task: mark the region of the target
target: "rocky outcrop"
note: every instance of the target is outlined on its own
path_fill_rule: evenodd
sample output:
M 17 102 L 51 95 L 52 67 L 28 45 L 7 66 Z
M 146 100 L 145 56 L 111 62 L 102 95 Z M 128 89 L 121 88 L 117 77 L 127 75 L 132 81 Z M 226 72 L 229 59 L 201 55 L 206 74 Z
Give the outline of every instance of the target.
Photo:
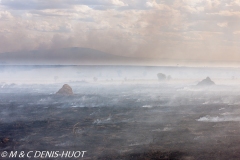
M 173 79 L 172 78 L 170 75 L 166 75 L 162 73 L 158 73 L 157 76 L 159 81 L 167 81 L 165 80 L 169 81 Z
M 163 81 L 166 80 L 167 76 L 166 75 L 162 73 L 158 73 L 157 76 L 159 81 Z
M 197 86 L 206 86 L 215 85 L 215 84 L 208 76 L 207 78 L 198 83 Z
M 73 95 L 73 91 L 71 87 L 67 84 L 62 85 L 64 86 L 55 94 L 66 95 Z

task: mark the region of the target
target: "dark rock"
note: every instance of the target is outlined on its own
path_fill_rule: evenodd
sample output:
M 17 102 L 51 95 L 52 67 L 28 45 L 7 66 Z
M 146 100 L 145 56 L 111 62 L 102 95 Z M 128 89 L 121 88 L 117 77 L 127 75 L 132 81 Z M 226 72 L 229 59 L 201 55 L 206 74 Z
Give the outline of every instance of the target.
M 215 84 L 208 76 L 207 78 L 203 80 L 196 85 L 200 86 L 206 86 L 215 85 Z
M 157 76 L 159 81 L 161 81 L 166 80 L 167 76 L 166 75 L 162 73 L 158 73 Z
M 172 80 L 172 78 L 169 74 L 167 77 L 168 82 L 170 80 Z
M 67 84 L 62 85 L 64 86 L 55 94 L 68 95 L 73 95 L 73 91 L 71 87 Z

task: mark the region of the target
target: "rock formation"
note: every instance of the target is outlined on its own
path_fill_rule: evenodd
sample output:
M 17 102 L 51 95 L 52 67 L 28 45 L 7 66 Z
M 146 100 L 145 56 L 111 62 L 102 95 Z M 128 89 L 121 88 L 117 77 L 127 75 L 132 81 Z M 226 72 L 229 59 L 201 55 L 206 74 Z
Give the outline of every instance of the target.
M 206 86 L 215 85 L 215 84 L 208 76 L 207 78 L 203 80 L 196 85 L 200 86 Z
M 169 74 L 167 77 L 168 82 L 169 81 L 173 79 L 172 78 Z
M 166 75 L 162 73 L 158 73 L 157 76 L 159 81 L 167 80 L 166 79 Z
M 73 95 L 73 93 L 72 89 L 68 84 L 64 84 L 63 87 L 55 94 L 68 95 Z

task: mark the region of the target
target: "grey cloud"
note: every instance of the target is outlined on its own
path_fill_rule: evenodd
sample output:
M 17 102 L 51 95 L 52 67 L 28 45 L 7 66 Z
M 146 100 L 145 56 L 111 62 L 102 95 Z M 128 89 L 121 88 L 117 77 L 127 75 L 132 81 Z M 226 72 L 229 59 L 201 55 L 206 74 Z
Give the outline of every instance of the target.
M 94 7 L 101 6 L 114 6 L 114 4 L 107 0 L 46 0 L 10 0 L 2 0 L 0 3 L 2 5 L 13 9 L 22 10 L 35 10 L 52 9 L 56 9 L 70 8 L 75 5 L 87 5 L 94 8 Z
M 55 0 L 46 1 L 44 0 L 20 0 L 22 1 L 16 0 L 10 0 L 12 1 L 6 0 L 2 0 L 1 3 L 1 5 L 8 7 L 12 9 L 23 10 L 38 10 L 42 9 L 57 8 L 65 8 L 66 6 L 62 3 L 59 0 L 57 4 Z

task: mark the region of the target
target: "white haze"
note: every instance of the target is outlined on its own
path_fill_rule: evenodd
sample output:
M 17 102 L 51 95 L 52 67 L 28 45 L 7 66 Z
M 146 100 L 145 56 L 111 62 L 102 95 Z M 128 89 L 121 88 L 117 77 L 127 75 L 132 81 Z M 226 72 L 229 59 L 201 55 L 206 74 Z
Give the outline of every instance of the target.
M 73 81 L 83 81 L 91 83 L 103 83 L 107 84 L 116 83 L 157 83 L 158 85 L 157 73 L 162 73 L 172 78 L 168 81 L 163 82 L 175 85 L 173 84 L 183 85 L 185 90 L 192 89 L 187 86 L 197 84 L 198 82 L 207 77 L 210 77 L 216 84 L 221 85 L 235 85 L 239 84 L 240 76 L 240 68 L 213 68 L 181 67 L 155 67 L 133 66 L 6 66 L 2 65 L 0 68 L 0 82 L 7 84 L 13 83 L 20 84 L 32 84 L 36 83 L 40 84 L 65 83 Z M 98 78 L 96 82 L 92 79 L 95 77 Z

